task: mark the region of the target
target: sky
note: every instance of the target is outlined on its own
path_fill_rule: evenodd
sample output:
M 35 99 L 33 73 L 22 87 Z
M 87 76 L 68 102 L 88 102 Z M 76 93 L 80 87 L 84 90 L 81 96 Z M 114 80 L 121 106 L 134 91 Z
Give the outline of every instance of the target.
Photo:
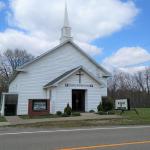
M 150 0 L 77 0 L 67 0 L 69 16 L 70 25 L 72 28 L 72 33 L 74 40 L 81 48 L 98 62 L 110 71 L 114 69 L 118 69 L 122 71 L 133 73 L 133 72 L 142 70 L 146 67 L 150 67 L 150 21 L 149 17 L 150 13 Z M 4 0 L 0 0 L 0 53 L 2 53 L 8 49 L 17 49 L 15 48 L 24 49 L 36 56 L 41 54 L 59 44 L 61 26 L 63 26 L 64 12 L 65 0 Z

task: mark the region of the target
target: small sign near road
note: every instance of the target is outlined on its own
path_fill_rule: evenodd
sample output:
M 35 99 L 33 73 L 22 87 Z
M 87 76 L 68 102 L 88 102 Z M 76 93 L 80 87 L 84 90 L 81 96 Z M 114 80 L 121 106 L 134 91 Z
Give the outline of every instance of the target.
M 129 99 L 117 99 L 119 100 L 115 100 L 115 109 L 120 110 L 130 110 L 130 103 Z

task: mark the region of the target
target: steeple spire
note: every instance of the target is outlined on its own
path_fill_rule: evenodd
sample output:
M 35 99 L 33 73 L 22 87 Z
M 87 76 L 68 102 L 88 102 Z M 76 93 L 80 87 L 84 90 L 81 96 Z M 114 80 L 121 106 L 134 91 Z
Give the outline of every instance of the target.
M 69 22 L 68 15 L 67 2 L 65 2 L 65 12 L 64 17 L 65 15 L 64 20 L 64 25 L 65 27 L 69 27 Z
M 71 32 L 71 28 L 69 24 L 69 19 L 68 14 L 67 3 L 65 3 L 65 9 L 64 20 L 64 24 L 61 30 L 61 36 L 60 41 L 61 43 L 66 41 L 67 40 L 72 40 Z

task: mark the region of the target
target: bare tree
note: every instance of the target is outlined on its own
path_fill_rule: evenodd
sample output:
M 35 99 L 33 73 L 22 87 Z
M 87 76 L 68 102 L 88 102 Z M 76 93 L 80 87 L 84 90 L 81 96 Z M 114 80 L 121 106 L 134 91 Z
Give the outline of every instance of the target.
M 114 72 L 114 73 L 111 79 L 109 80 L 108 89 L 109 96 L 113 98 L 114 99 L 126 98 L 130 98 L 132 107 L 146 107 L 150 106 L 150 67 L 140 72 L 138 72 L 133 75 L 127 73 L 121 72 Z
M 0 85 L 1 89 L 0 90 L 0 94 L 2 91 L 6 91 L 8 87 L 10 79 L 16 74 L 16 68 L 30 61 L 34 58 L 32 55 L 27 53 L 28 52 L 24 50 L 20 50 L 16 49 L 17 50 L 8 50 L 6 51 L 2 54 L 0 54 Z
M 135 79 L 137 83 L 139 90 L 144 91 L 145 91 L 144 80 L 144 76 L 143 72 L 139 72 L 135 74 Z
M 145 72 L 145 80 L 146 88 L 148 95 L 150 95 L 150 67 L 146 69 Z
M 27 51 L 23 50 L 19 50 L 17 49 L 13 51 L 12 50 L 8 50 L 5 52 L 4 53 L 4 58 L 5 56 L 8 63 L 12 70 L 13 71 L 18 67 L 26 63 L 34 58 L 32 55 L 27 53 Z

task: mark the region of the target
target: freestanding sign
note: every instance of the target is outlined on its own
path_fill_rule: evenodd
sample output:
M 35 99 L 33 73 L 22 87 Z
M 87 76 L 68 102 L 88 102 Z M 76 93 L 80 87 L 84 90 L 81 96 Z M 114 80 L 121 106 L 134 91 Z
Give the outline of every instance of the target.
M 115 109 L 120 110 L 130 110 L 130 103 L 129 99 L 117 99 L 119 100 L 115 100 Z

